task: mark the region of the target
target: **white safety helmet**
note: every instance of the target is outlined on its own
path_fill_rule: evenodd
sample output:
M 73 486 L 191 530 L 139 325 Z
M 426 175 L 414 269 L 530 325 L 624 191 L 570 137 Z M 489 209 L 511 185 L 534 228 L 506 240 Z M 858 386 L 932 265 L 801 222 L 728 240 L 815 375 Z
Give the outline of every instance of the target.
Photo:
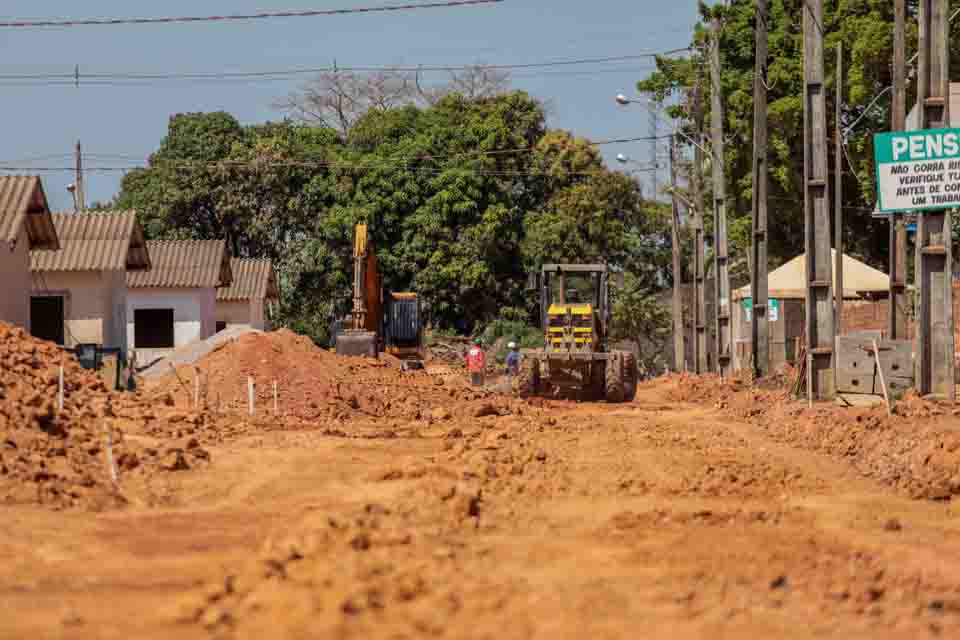
M 507 346 L 508 346 L 509 349 L 516 349 L 516 343 L 514 342 L 509 342 Z

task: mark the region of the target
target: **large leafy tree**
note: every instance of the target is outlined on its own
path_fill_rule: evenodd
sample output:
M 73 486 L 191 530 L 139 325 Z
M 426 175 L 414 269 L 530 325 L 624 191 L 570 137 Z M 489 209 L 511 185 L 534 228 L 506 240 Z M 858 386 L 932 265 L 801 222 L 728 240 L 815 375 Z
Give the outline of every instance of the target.
M 227 238 L 236 255 L 270 257 L 278 267 L 282 296 L 279 319 L 283 324 L 324 340 L 330 315 L 348 308 L 353 230 L 358 222 L 370 224 L 386 290 L 416 290 L 424 300 L 433 324 L 470 331 L 498 317 L 532 317 L 534 301 L 524 289 L 526 271 L 546 261 L 604 261 L 636 271 L 646 291 L 663 284 L 665 217 L 643 202 L 638 183 L 624 175 L 606 170 L 595 147 L 565 132 L 547 130 L 542 106 L 522 91 L 499 95 L 472 97 L 453 92 L 424 107 L 371 108 L 350 122 L 344 133 L 328 127 L 288 122 L 241 127 L 228 113 L 176 115 L 148 168 L 127 175 L 116 205 L 137 208 L 151 237 Z
M 893 3 L 888 0 L 840 0 L 825 4 L 824 28 L 827 113 L 833 115 L 835 102 L 836 44 L 843 42 L 844 67 L 848 70 L 842 107 L 842 121 L 846 153 L 843 170 L 844 235 L 846 249 L 882 267 L 886 261 L 887 223 L 871 218 L 875 191 L 872 157 L 872 134 L 890 128 L 890 93 L 883 93 L 892 83 Z M 722 67 L 721 86 L 725 111 L 724 125 L 727 141 L 724 158 L 728 184 L 732 260 L 744 263 L 749 250 L 752 177 L 752 146 L 755 3 L 751 0 L 734 0 L 726 6 L 700 4 L 701 22 L 694 28 L 691 38 L 692 53 L 682 58 L 658 58 L 657 71 L 637 85 L 640 90 L 673 105 L 669 110 L 687 134 L 695 130 L 694 90 L 699 89 L 709 126 L 710 83 L 708 77 L 709 21 L 717 15 L 723 24 L 719 46 Z M 766 81 L 769 88 L 770 252 L 774 265 L 803 252 L 803 146 L 802 7 L 805 0 L 770 0 L 768 71 Z M 916 0 L 908 0 L 907 59 L 911 58 L 917 47 Z M 951 24 L 951 49 L 960 54 L 960 21 Z M 908 106 L 914 101 L 916 83 L 908 81 Z M 829 136 L 833 135 L 833 117 L 829 117 Z

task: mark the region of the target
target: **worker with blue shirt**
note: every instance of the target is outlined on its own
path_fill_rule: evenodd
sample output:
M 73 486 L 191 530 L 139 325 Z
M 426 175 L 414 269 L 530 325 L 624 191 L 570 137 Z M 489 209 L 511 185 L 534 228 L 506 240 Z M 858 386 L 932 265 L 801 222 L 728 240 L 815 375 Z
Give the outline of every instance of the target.
M 508 347 L 509 351 L 506 357 L 506 375 L 510 378 L 514 378 L 519 375 L 520 364 L 521 360 L 521 355 L 515 342 L 509 342 Z

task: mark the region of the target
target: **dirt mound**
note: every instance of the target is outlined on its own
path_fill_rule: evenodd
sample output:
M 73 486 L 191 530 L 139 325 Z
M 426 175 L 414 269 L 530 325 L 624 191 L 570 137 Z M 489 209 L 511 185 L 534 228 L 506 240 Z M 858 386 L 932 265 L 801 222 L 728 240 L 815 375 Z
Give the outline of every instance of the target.
M 182 367 L 159 380 L 152 388 L 172 395 L 179 407 L 189 407 L 192 403 L 194 379 L 199 373 L 201 393 L 207 406 L 223 412 L 240 413 L 248 410 L 248 377 L 254 378 L 256 414 L 278 415 L 282 419 L 325 421 L 367 416 L 418 419 L 428 416 L 435 407 L 449 407 L 453 413 L 464 410 L 465 404 L 481 401 L 490 395 L 469 388 L 464 381 L 456 377 L 435 378 L 422 371 L 402 372 L 396 358 L 384 357 L 377 359 L 346 357 L 316 347 L 310 339 L 285 330 L 269 333 L 248 334 L 221 346 L 198 361 L 194 367 Z M 277 411 L 274 413 L 274 383 L 277 390 Z
M 117 424 L 121 414 L 138 416 L 141 399 L 110 394 L 97 374 L 81 368 L 75 358 L 51 343 L 35 339 L 19 328 L 0 322 L 0 503 L 39 503 L 59 508 L 80 506 L 94 509 L 125 504 L 129 496 L 114 483 L 112 468 L 116 468 L 117 478 L 136 480 L 162 469 L 177 470 L 196 458 L 209 457 L 200 447 L 194 447 L 187 453 L 174 451 L 166 447 L 146 447 L 130 442 Z M 57 408 L 59 365 L 64 366 L 64 405 L 62 411 Z
M 829 403 L 817 403 L 811 408 L 806 401 L 794 398 L 788 390 L 789 379 L 779 388 L 749 387 L 737 381 L 722 383 L 717 376 L 694 376 L 684 374 L 660 378 L 655 384 L 668 385 L 667 396 L 677 401 L 713 404 L 726 413 L 751 422 L 772 438 L 792 445 L 826 453 L 846 460 L 864 475 L 897 487 L 915 498 L 948 499 L 960 492 L 960 410 L 921 398 L 911 391 L 893 407 L 893 415 L 888 415 L 885 406 L 861 407 L 845 407 Z

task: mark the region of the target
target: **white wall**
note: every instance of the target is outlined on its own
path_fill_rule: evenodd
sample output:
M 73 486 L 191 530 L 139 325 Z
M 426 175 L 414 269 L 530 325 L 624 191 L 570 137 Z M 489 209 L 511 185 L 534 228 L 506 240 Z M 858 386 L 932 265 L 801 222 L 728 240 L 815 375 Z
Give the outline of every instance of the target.
M 127 322 L 127 341 L 130 348 L 137 351 L 137 364 L 141 366 L 171 353 L 174 349 L 137 349 L 135 342 L 134 317 L 136 309 L 174 309 L 174 343 L 176 348 L 197 340 L 205 339 L 215 332 L 215 288 L 130 288 L 127 292 L 126 314 Z
M 13 250 L 5 243 L 0 242 L 0 321 L 18 325 L 27 330 L 30 328 L 30 302 L 31 280 L 29 268 L 29 242 L 24 225 L 20 232 L 16 245 Z
M 270 328 L 265 315 L 265 302 L 260 300 L 240 301 L 217 301 L 216 306 L 216 320 L 227 324 L 227 328 L 240 327 L 247 327 L 267 332 Z

